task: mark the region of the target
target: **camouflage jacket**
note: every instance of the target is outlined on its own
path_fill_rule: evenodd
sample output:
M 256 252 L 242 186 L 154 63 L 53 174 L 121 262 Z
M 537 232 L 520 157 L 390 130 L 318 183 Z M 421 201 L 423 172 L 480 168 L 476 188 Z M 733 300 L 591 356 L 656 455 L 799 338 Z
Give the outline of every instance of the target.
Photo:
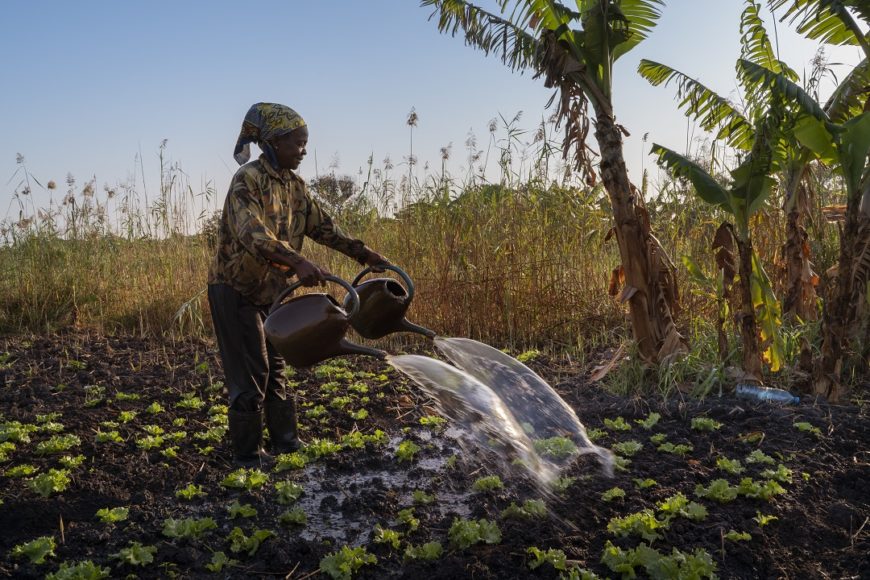
M 290 170 L 275 171 L 262 155 L 258 160 L 246 164 L 239 169 L 232 180 L 224 206 L 219 227 L 217 252 L 209 268 L 208 284 L 221 283 L 228 284 L 257 305 L 270 305 L 279 292 L 287 286 L 287 273 L 283 272 L 263 256 L 262 251 L 283 254 L 292 261 L 299 259 L 305 235 L 362 263 L 368 251 L 363 242 L 346 236 L 311 196 L 303 180 Z

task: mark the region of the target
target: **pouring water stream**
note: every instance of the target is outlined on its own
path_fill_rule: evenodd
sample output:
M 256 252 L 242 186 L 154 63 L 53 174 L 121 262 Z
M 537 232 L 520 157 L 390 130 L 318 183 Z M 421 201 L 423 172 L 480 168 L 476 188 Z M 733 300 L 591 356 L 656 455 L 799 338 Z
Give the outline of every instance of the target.
M 479 449 L 495 453 L 508 463 L 518 463 L 540 484 L 547 486 L 581 454 L 595 454 L 607 476 L 613 475 L 613 456 L 610 451 L 592 443 L 573 409 L 538 375 L 515 358 L 487 345 L 470 339 L 437 337 L 434 342 L 436 346 L 456 367 L 433 358 L 417 355 L 388 356 L 387 361 L 410 378 L 435 400 L 440 412 L 469 436 L 465 439 Z M 575 448 L 565 456 L 555 457 L 540 454 L 536 451 L 535 442 L 561 436 L 570 440 Z

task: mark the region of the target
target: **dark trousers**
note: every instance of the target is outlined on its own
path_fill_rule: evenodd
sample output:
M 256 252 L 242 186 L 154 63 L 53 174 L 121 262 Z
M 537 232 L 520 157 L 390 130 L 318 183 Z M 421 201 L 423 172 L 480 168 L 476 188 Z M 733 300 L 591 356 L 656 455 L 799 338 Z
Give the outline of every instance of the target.
M 233 288 L 225 284 L 209 284 L 208 289 L 208 299 L 229 396 L 229 407 L 235 411 L 253 412 L 262 411 L 266 398 L 285 399 L 285 380 L 283 373 L 285 362 L 268 341 L 264 333 L 263 323 L 268 313 L 269 306 L 262 306 L 253 304 Z

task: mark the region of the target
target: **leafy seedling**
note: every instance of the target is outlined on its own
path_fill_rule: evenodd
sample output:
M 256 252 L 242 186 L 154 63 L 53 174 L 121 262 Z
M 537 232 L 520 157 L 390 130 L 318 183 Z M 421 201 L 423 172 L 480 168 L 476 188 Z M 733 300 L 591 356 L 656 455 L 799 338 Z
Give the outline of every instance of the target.
M 194 394 L 185 394 L 182 399 L 175 404 L 175 407 L 179 409 L 196 410 L 201 408 L 206 404 L 203 400 Z
M 192 500 L 199 497 L 204 497 L 207 495 L 201 486 L 192 483 L 183 488 L 175 492 L 175 497 L 186 500 Z
M 614 487 L 602 493 L 601 498 L 604 501 L 610 502 L 616 499 L 624 499 L 626 495 L 625 491 L 618 487 Z
M 9 441 L 0 442 L 0 462 L 5 462 L 9 460 L 9 454 L 16 449 L 16 444 Z
M 499 476 L 494 475 L 477 478 L 472 485 L 472 490 L 479 492 L 486 492 L 503 489 L 504 485 Z
M 515 502 L 511 502 L 511 504 L 501 512 L 500 517 L 504 519 L 527 519 L 542 518 L 547 516 L 548 512 L 546 505 L 543 500 L 526 500 L 522 506 L 518 506 Z
M 300 485 L 292 481 L 279 481 L 281 482 L 276 482 L 275 487 L 277 494 L 277 500 L 279 504 L 288 505 L 297 501 L 304 493 L 304 488 Z
M 65 490 L 71 482 L 68 471 L 64 469 L 51 469 L 46 473 L 39 474 L 28 482 L 28 487 L 43 498 L 49 497 L 53 493 L 59 493 Z
M 658 485 L 657 481 L 653 479 L 648 478 L 644 479 L 636 478 L 633 480 L 637 488 L 642 489 L 646 489 Z
M 294 525 L 303 526 L 307 524 L 307 516 L 302 508 L 297 507 L 284 512 L 279 517 L 279 522 L 283 525 Z
M 807 432 L 819 438 L 823 437 L 820 428 L 814 426 L 808 422 L 796 422 L 792 424 L 795 428 L 802 432 Z
M 319 566 L 319 570 L 323 573 L 328 575 L 335 580 L 350 580 L 355 572 L 365 565 L 372 565 L 377 563 L 377 557 L 369 553 L 364 546 L 353 548 L 344 545 L 336 552 L 330 553 L 321 560 Z
M 396 456 L 400 462 L 405 461 L 412 461 L 416 454 L 420 451 L 420 447 L 410 440 L 405 440 L 399 444 L 396 452 Z
M 86 560 L 73 564 L 69 564 L 65 562 L 61 563 L 58 570 L 54 573 L 47 574 L 44 580 L 99 580 L 110 577 L 110 569 L 101 567 L 90 560 Z
M 125 424 L 130 422 L 134 420 L 137 415 L 137 411 L 128 410 L 126 411 L 120 411 L 118 415 L 118 422 Z
M 57 460 L 64 468 L 69 469 L 74 469 L 82 465 L 86 459 L 85 455 L 81 455 L 71 456 L 67 455 L 62 457 Z
M 307 456 L 299 451 L 287 454 L 282 454 L 277 456 L 275 465 L 273 469 L 276 473 L 288 470 L 298 470 L 304 468 L 308 461 Z
M 556 459 L 564 459 L 572 456 L 577 453 L 577 446 L 569 438 L 557 436 L 551 438 L 534 440 L 533 444 L 536 452 L 545 457 L 550 457 Z
M 607 531 L 619 537 L 626 537 L 631 535 L 640 536 L 645 540 L 651 542 L 662 537 L 658 530 L 663 530 L 668 528 L 669 524 L 668 520 L 659 520 L 651 509 L 644 509 L 644 510 L 630 514 L 624 517 L 614 517 L 608 522 Z
M 764 478 L 775 480 L 781 483 L 791 484 L 793 479 L 793 471 L 782 464 L 779 464 L 776 470 L 768 469 L 762 471 L 760 475 Z
M 566 492 L 568 488 L 576 482 L 577 478 L 568 476 L 562 476 L 557 478 L 550 484 L 553 491 L 557 493 L 562 493 Z
M 650 442 L 656 445 L 660 445 L 666 442 L 667 436 L 665 433 L 659 433 L 649 437 Z
M 614 444 L 611 448 L 614 452 L 624 457 L 632 457 L 644 447 L 639 441 L 629 440 L 630 441 L 621 442 Z
M 673 454 L 684 458 L 687 454 L 693 450 L 693 446 L 689 444 L 679 444 L 675 445 L 669 442 L 665 442 L 656 449 L 661 452 Z
M 731 530 L 727 533 L 723 535 L 725 539 L 733 542 L 746 541 L 751 541 L 751 535 L 747 532 L 738 532 L 734 530 Z
M 180 519 L 168 518 L 164 520 L 164 524 L 162 532 L 164 536 L 175 539 L 185 539 L 198 538 L 208 531 L 218 528 L 216 522 L 211 517 L 199 518 L 201 519 L 190 518 Z
M 397 531 L 389 529 L 385 529 L 376 524 L 373 538 L 375 543 L 389 545 L 395 550 L 399 549 L 401 541 L 401 533 Z
M 711 432 L 720 429 L 724 424 L 707 417 L 694 417 L 691 422 L 691 427 L 693 430 L 705 432 Z
M 340 444 L 328 439 L 314 439 L 305 447 L 304 452 L 310 460 L 317 459 L 340 452 L 343 448 Z
M 447 420 L 443 417 L 432 415 L 428 415 L 420 418 L 419 421 L 420 425 L 431 428 L 435 430 L 442 428 L 445 424 Z
M 221 483 L 223 487 L 235 489 L 244 489 L 249 491 L 253 489 L 259 488 L 266 484 L 269 476 L 258 469 L 253 469 L 239 468 L 226 476 Z
M 706 488 L 701 484 L 697 484 L 694 492 L 696 496 L 713 500 L 722 503 L 727 503 L 733 501 L 738 496 L 738 489 L 730 485 L 726 479 L 716 479 L 709 484 Z
M 55 539 L 51 536 L 43 536 L 23 544 L 17 545 L 13 548 L 11 553 L 14 558 L 27 558 L 31 564 L 44 564 L 46 557 L 55 557 L 54 549 L 56 548 Z
M 37 472 L 39 468 L 33 465 L 27 464 L 22 464 L 10 468 L 5 471 L 4 475 L 9 478 L 17 478 L 24 477 L 32 475 Z
M 436 498 L 434 494 L 428 494 L 424 491 L 419 489 L 412 492 L 412 499 L 415 505 L 427 505 L 432 503 Z
M 533 546 L 527 549 L 527 553 L 534 558 L 528 562 L 528 567 L 533 570 L 546 563 L 550 563 L 555 570 L 565 571 L 567 568 L 567 557 L 563 550 L 551 548 L 545 551 Z
M 257 515 L 257 510 L 249 504 L 240 504 L 238 500 L 234 500 L 226 509 L 230 517 L 230 519 L 254 517 Z
M 766 480 L 762 483 L 755 481 L 751 478 L 743 478 L 737 488 L 739 494 L 754 499 L 761 499 L 769 501 L 775 496 L 785 494 L 786 490 L 776 481 L 772 480 Z
M 763 527 L 779 519 L 777 516 L 770 514 L 766 515 L 758 511 L 756 516 L 752 519 L 760 526 L 758 527 Z
M 369 412 L 365 408 L 354 411 L 348 412 L 348 416 L 352 419 L 356 421 L 360 421 L 364 420 L 369 417 Z
M 214 573 L 221 572 L 225 566 L 233 566 L 239 563 L 237 560 L 228 558 L 223 551 L 218 551 L 213 553 L 212 558 L 210 563 L 206 564 L 205 568 Z
M 604 418 L 604 423 L 607 428 L 614 431 L 627 431 L 631 430 L 631 426 L 623 417 L 619 416 L 617 418 L 612 420 L 608 418 Z
M 657 510 L 663 514 L 665 520 L 669 522 L 676 517 L 681 517 L 695 521 L 703 521 L 708 515 L 707 509 L 702 505 L 696 502 L 689 501 L 687 497 L 681 493 L 677 493 L 662 501 L 657 506 Z
M 81 445 L 81 439 L 72 433 L 67 435 L 55 435 L 48 439 L 37 444 L 36 451 L 36 455 L 56 454 L 65 452 L 73 448 Z
M 36 425 L 23 424 L 17 420 L 0 423 L 0 442 L 8 442 L 25 444 L 30 442 L 29 434 L 37 430 Z
M 145 566 L 154 562 L 154 555 L 157 551 L 156 546 L 143 546 L 140 542 L 134 541 L 127 547 L 112 555 L 111 558 L 119 560 L 123 563 L 132 566 Z
M 621 574 L 623 578 L 636 578 L 635 568 L 642 567 L 650 578 L 687 578 L 699 579 L 715 577 L 716 565 L 709 553 L 699 547 L 691 554 L 687 554 L 674 547 L 670 556 L 666 556 L 645 544 L 641 544 L 634 549 L 624 550 L 614 545 L 608 539 L 601 561 L 614 573 Z
M 129 515 L 129 508 L 125 507 L 118 507 L 114 508 L 101 508 L 96 513 L 96 517 L 103 523 L 115 523 L 126 520 Z
M 95 441 L 98 443 L 123 443 L 123 439 L 120 435 L 118 431 L 114 430 L 104 432 L 99 430 L 95 434 Z
M 462 550 L 481 542 L 488 544 L 498 544 L 501 540 L 501 533 L 497 524 L 485 519 L 476 520 L 478 521 L 455 518 L 448 532 L 448 537 L 452 546 L 458 549 Z
M 276 535 L 271 530 L 263 529 L 254 530 L 251 536 L 246 536 L 240 527 L 234 527 L 228 537 L 230 544 L 230 552 L 235 553 L 245 552 L 249 556 L 253 556 L 258 550 L 263 541 Z
M 414 508 L 408 508 L 399 511 L 397 517 L 397 521 L 408 526 L 408 533 L 412 532 L 418 529 L 420 523 L 419 519 L 414 516 Z
M 721 470 L 733 475 L 738 475 L 746 470 L 745 469 L 739 460 L 734 460 L 724 457 L 718 457 L 716 461 L 716 467 Z
M 660 414 L 656 412 L 650 412 L 646 418 L 642 420 L 635 420 L 635 424 L 636 423 L 646 430 L 650 430 L 658 423 L 661 418 Z
M 409 561 L 415 560 L 430 561 L 435 560 L 441 557 L 443 553 L 443 548 L 441 543 L 437 541 L 433 541 L 416 546 L 409 543 L 404 553 L 404 560 Z
M 604 430 L 596 428 L 592 428 L 587 430 L 587 436 L 590 441 L 596 441 L 606 436 L 607 436 L 607 432 Z
M 777 462 L 773 458 L 767 455 L 760 450 L 756 449 L 748 455 L 745 459 L 746 463 L 755 463 L 762 464 L 773 465 Z

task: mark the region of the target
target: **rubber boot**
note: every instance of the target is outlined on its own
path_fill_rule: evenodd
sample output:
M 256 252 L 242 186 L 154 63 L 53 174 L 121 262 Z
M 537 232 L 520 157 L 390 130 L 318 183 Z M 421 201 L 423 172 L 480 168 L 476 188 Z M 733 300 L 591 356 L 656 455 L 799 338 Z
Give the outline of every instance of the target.
M 238 466 L 245 467 L 259 467 L 269 458 L 262 447 L 263 431 L 263 416 L 261 412 L 247 412 L 230 409 L 228 413 L 229 430 L 233 453 L 233 463 Z
M 277 397 L 271 398 L 267 397 L 264 404 L 266 425 L 269 432 L 272 454 L 292 453 L 299 450 L 302 446 L 297 434 L 297 419 L 295 398 L 281 399 Z

